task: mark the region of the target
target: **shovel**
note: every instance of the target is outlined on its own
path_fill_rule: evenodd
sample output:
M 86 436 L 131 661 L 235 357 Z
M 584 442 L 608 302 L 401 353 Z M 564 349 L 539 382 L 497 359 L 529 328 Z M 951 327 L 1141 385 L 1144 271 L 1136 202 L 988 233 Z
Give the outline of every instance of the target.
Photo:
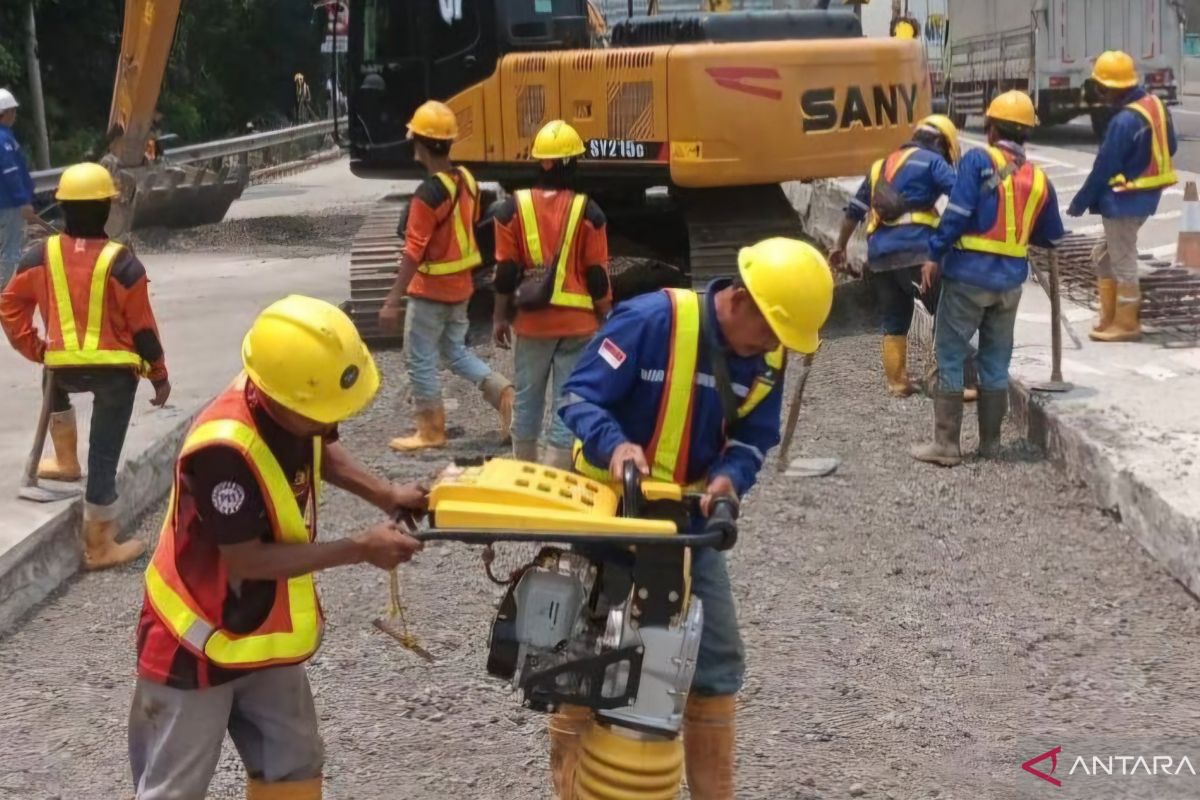
M 54 371 L 46 369 L 43 387 L 43 398 L 36 430 L 34 443 L 29 455 L 18 494 L 19 498 L 40 503 L 49 503 L 72 498 L 80 493 L 80 489 L 51 489 L 39 485 L 37 473 L 44 446 L 49 424 L 53 391 L 55 383 Z

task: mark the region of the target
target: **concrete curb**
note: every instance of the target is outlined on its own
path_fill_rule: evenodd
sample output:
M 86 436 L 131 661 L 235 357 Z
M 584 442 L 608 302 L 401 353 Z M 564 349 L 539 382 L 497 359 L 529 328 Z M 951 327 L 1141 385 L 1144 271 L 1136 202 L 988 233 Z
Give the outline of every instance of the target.
M 1200 519 L 1180 510 L 1156 488 L 1146 483 L 1131 469 L 1121 465 L 1118 455 L 1088 433 L 1085 418 L 1066 419 L 1047 401 L 1014 377 L 1010 383 L 1010 401 L 1013 418 L 1025 432 L 1028 439 L 1043 450 L 1049 459 L 1071 479 L 1086 485 L 1098 506 L 1121 520 L 1151 556 L 1166 568 L 1169 574 L 1194 593 L 1200 594 Z M 786 184 L 785 190 L 796 209 L 808 235 L 828 246 L 836 238 L 845 206 L 852 191 L 845 182 L 819 181 L 810 185 Z M 865 246 L 860 227 L 848 250 L 848 259 L 860 266 L 865 260 Z
M 0 557 L 0 636 L 12 630 L 26 613 L 49 596 L 81 568 L 81 546 L 79 534 L 84 500 L 80 497 L 65 504 L 58 514 L 25 537 L 21 543 Z M 175 456 L 198 408 L 148 448 L 125 461 L 117 478 L 121 498 L 123 526 L 127 526 L 149 510 L 169 491 L 173 475 Z

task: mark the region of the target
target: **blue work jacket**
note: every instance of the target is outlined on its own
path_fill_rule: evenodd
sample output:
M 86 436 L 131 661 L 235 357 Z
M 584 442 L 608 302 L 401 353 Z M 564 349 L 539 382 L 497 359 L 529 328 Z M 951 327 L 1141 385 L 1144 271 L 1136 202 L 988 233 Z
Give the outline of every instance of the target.
M 915 143 L 908 143 L 900 149 L 916 148 L 919 152 L 909 157 L 896 173 L 892 183 L 912 210 L 932 209 L 942 195 L 949 195 L 955 183 L 955 170 L 937 150 Z M 881 224 L 868 238 L 868 266 L 891 268 L 921 264 L 929 258 L 929 241 L 935 229 L 927 225 L 909 224 L 890 226 Z M 868 219 L 871 200 L 871 181 L 868 173 L 844 211 L 847 216 L 861 223 Z
M 671 299 L 660 290 L 620 303 L 583 353 L 563 389 L 557 413 L 582 444 L 584 456 L 592 464 L 606 469 L 617 446 L 628 441 L 647 448 L 655 431 L 669 357 L 673 314 Z M 688 483 L 727 475 L 740 496 L 753 486 L 769 450 L 780 442 L 781 380 L 749 414 L 739 419 L 726 435 L 721 403 L 709 361 L 702 348 L 697 364 L 697 387 L 693 397 L 686 479 Z M 743 400 L 756 377 L 769 369 L 763 356 L 743 358 L 728 351 L 728 367 L 735 394 Z M 710 283 L 702 306 L 723 348 L 726 343 L 715 320 L 714 295 L 729 284 L 728 279 Z
M 953 247 L 963 235 L 980 235 L 990 230 L 997 221 L 999 190 L 982 191 L 983 187 L 994 175 L 994 164 L 985 148 L 975 148 L 966 153 L 959 164 L 958 177 L 939 226 L 930 241 L 931 259 L 941 262 L 943 277 L 988 290 L 1000 292 L 1016 288 L 1024 282 L 1028 273 L 1027 259 L 957 249 Z M 1056 195 L 1051 181 L 1047 177 L 1045 202 L 1031 230 L 1030 243 L 1043 247 L 1054 247 L 1065 235 Z M 997 145 L 1022 159 L 1026 158 L 1021 145 L 1005 141 Z
M 1070 211 L 1074 216 L 1088 212 L 1110 218 L 1131 217 L 1148 217 L 1156 214 L 1163 190 L 1155 189 L 1115 192 L 1108 186 L 1111 179 L 1120 174 L 1132 178 L 1141 174 L 1150 165 L 1152 156 L 1152 139 L 1150 123 L 1140 113 L 1123 107 L 1110 120 L 1090 173 L 1084 184 L 1071 202 Z M 1169 110 L 1167 116 L 1167 133 L 1170 153 L 1173 157 L 1178 149 L 1176 135 Z M 1135 87 L 1119 101 L 1124 106 L 1142 99 L 1147 93 L 1142 87 Z
M 10 128 L 0 124 L 0 209 L 11 209 L 31 204 L 34 196 L 34 185 L 25 159 L 20 146 Z

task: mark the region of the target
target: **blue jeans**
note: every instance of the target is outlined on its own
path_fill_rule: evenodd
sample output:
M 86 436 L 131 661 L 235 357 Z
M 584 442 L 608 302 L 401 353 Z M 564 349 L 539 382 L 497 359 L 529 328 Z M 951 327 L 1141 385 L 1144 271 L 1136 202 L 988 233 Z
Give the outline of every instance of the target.
M 442 397 L 439 376 L 439 358 L 444 359 L 452 372 L 478 386 L 492 373 L 491 368 L 468 349 L 465 342 L 468 329 L 467 302 L 447 304 L 417 298 L 409 297 L 406 304 L 404 344 L 413 396 L 417 405 L 431 406 L 441 402 Z
M 935 347 L 939 370 L 939 391 L 947 393 L 961 392 L 964 384 L 963 364 L 971 350 L 970 338 L 978 331 L 979 341 L 977 364 L 980 391 L 1007 390 L 1015 321 L 1022 290 L 1020 286 L 1004 292 L 990 291 L 950 279 L 943 279 L 935 326 Z
M 691 689 L 701 696 L 736 694 L 742 688 L 745 670 L 745 650 L 740 634 L 725 553 L 709 548 L 699 548 L 692 551 L 691 592 L 702 601 L 704 617 L 696 670 Z
M 18 263 L 22 254 L 25 232 L 25 223 L 19 208 L 0 209 L 0 289 L 4 288 L 15 272 Z
M 516 336 L 514 346 L 514 370 L 515 398 L 512 437 L 515 442 L 536 442 L 544 427 L 547 385 L 550 384 L 552 395 L 551 422 L 546 437 L 546 446 L 569 450 L 573 443 L 573 435 L 555 412 L 562 388 L 591 337 L 587 336 L 544 339 Z

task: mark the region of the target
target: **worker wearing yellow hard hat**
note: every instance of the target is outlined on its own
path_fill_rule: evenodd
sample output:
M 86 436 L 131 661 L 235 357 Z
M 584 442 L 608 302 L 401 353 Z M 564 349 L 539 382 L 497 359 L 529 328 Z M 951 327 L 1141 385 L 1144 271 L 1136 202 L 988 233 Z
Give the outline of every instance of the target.
M 351 320 L 334 305 L 310 297 L 288 296 L 265 309 L 254 322 L 241 345 L 244 371 L 200 413 L 184 440 L 176 467 L 173 490 L 156 549 L 145 574 L 145 595 L 137 635 L 138 677 L 128 726 L 131 764 L 137 797 L 205 797 L 227 733 L 238 748 L 249 776 L 246 797 L 317 800 L 322 796 L 323 746 L 304 664 L 320 646 L 324 622 L 313 574 L 327 568 L 362 563 L 389 570 L 411 558 L 422 546 L 392 519 L 402 511 L 420 512 L 426 505 L 425 491 L 415 484 L 397 485 L 371 473 L 338 442 L 338 425 L 370 404 L 380 384 L 375 364 Z M 317 536 L 317 507 L 323 481 L 344 488 L 380 509 L 380 522 L 349 538 L 321 543 Z
M 1055 191 L 1047 175 L 1027 158 L 1023 145 L 1038 122 L 1033 102 L 1027 94 L 1015 90 L 999 94 L 987 107 L 985 126 L 988 146 L 968 151 L 960 160 L 957 179 L 944 213 L 930 241 L 930 257 L 922 269 L 922 288 L 928 288 L 941 273 L 941 286 L 934 331 L 938 375 L 934 404 L 934 442 L 913 448 L 915 459 L 948 467 L 961 463 L 960 437 L 963 411 L 963 366 L 977 332 L 979 455 L 990 458 L 999 452 L 1002 422 L 1007 410 L 1009 370 L 1017 308 L 1028 271 L 1028 245 L 1053 248 L 1065 236 Z
M 557 398 L 576 361 L 611 307 L 606 219 L 597 202 L 576 189 L 578 161 L 586 148 L 577 130 L 560 119 L 543 125 L 532 142 L 531 156 L 536 162 L 534 188 L 519 189 L 498 204 L 492 216 L 495 222 L 494 339 L 499 348 L 514 348 L 514 383 L 516 392 L 512 433 L 514 456 L 524 461 L 538 461 L 568 470 L 571 465 L 572 434 L 554 413 L 544 435 L 545 447 L 539 458 L 538 445 L 543 432 L 547 389 Z
M 618 480 L 630 461 L 646 477 L 696 487 L 704 494 L 697 510 L 679 509 L 687 525 L 702 525 L 717 498 L 739 499 L 754 485 L 769 451 L 779 443 L 785 349 L 807 354 L 815 352 L 832 305 L 834 280 L 822 254 L 806 242 L 776 237 L 740 249 L 735 277 L 713 281 L 703 294 L 683 289 L 668 289 L 634 297 L 618 304 L 581 356 L 560 397 L 558 414 L 577 438 L 575 469 L 598 480 Z M 692 591 L 704 603 L 704 621 L 695 676 L 687 703 L 683 730 L 688 784 L 694 797 L 731 799 L 733 788 L 735 697 L 743 685 L 744 657 L 724 554 L 709 548 L 692 551 Z M 560 715 L 552 725 L 557 784 L 570 786 L 575 737 L 587 721 Z
M 110 173 L 98 163 L 79 163 L 64 170 L 55 195 L 64 216 L 66 230 L 27 250 L 0 300 L 0 318 L 8 339 L 19 353 L 47 370 L 44 403 L 49 404 L 49 433 L 55 455 L 39 462 L 38 477 L 69 482 L 81 481 L 83 471 L 78 454 L 78 424 L 70 395 L 87 392 L 93 395 L 86 489 L 82 526 L 85 568 L 98 569 L 126 563 L 138 557 L 146 546 L 138 539 L 117 543 L 122 524 L 116 475 L 140 379 L 145 376 L 155 388 L 154 405 L 165 405 L 171 390 L 163 349 L 150 301 L 145 267 L 129 248 L 109 239 L 105 231 L 112 200 L 119 194 Z M 34 325 L 34 315 L 41 309 L 41 331 Z
M 868 238 L 867 271 L 881 310 L 882 356 L 886 387 L 893 396 L 904 397 L 917 391 L 907 373 L 907 337 L 914 310 L 914 301 L 920 296 L 931 310 L 936 306 L 936 293 L 933 289 L 922 297 L 918 291 L 921 267 L 928 258 L 928 242 L 939 221 L 938 199 L 949 194 L 955 183 L 955 166 L 960 154 L 957 129 L 947 116 L 931 115 L 919 121 L 911 141 L 874 163 L 846 208 L 838 239 L 830 255 L 831 266 L 854 273 L 848 266 L 845 250 L 856 227 L 865 220 Z
M 402 452 L 443 447 L 446 442 L 446 417 L 439 375 L 443 358 L 453 373 L 475 385 L 498 412 L 502 437 L 508 437 L 511 426 L 514 391 L 510 382 L 478 357 L 465 345 L 468 328 L 467 305 L 474 291 L 473 271 L 484 263 L 475 237 L 480 215 L 480 190 L 470 170 L 452 163 L 449 153 L 460 132 L 455 111 L 439 101 L 427 101 L 416 109 L 408 124 L 408 137 L 413 143 L 415 160 L 429 173 L 409 202 L 403 236 L 405 244 L 397 277 L 379 312 L 379 326 L 385 330 L 398 331 L 403 320 L 404 345 L 414 409 L 415 432 L 391 440 L 391 447 Z
M 1140 338 L 1140 287 L 1138 269 L 1138 233 L 1147 220 L 1157 213 L 1162 191 L 1178 181 L 1171 160 L 1178 146 L 1172 120 L 1162 100 L 1142 86 L 1133 58 L 1125 52 L 1109 51 L 1097 57 L 1091 77 L 1103 107 L 1092 112 L 1098 128 L 1104 124 L 1103 139 L 1088 177 L 1068 207 L 1068 214 L 1077 217 L 1087 213 L 1100 214 L 1106 238 L 1093 257 L 1100 308 L 1099 318 L 1089 335 L 1093 340 L 1104 342 L 1132 341 Z

